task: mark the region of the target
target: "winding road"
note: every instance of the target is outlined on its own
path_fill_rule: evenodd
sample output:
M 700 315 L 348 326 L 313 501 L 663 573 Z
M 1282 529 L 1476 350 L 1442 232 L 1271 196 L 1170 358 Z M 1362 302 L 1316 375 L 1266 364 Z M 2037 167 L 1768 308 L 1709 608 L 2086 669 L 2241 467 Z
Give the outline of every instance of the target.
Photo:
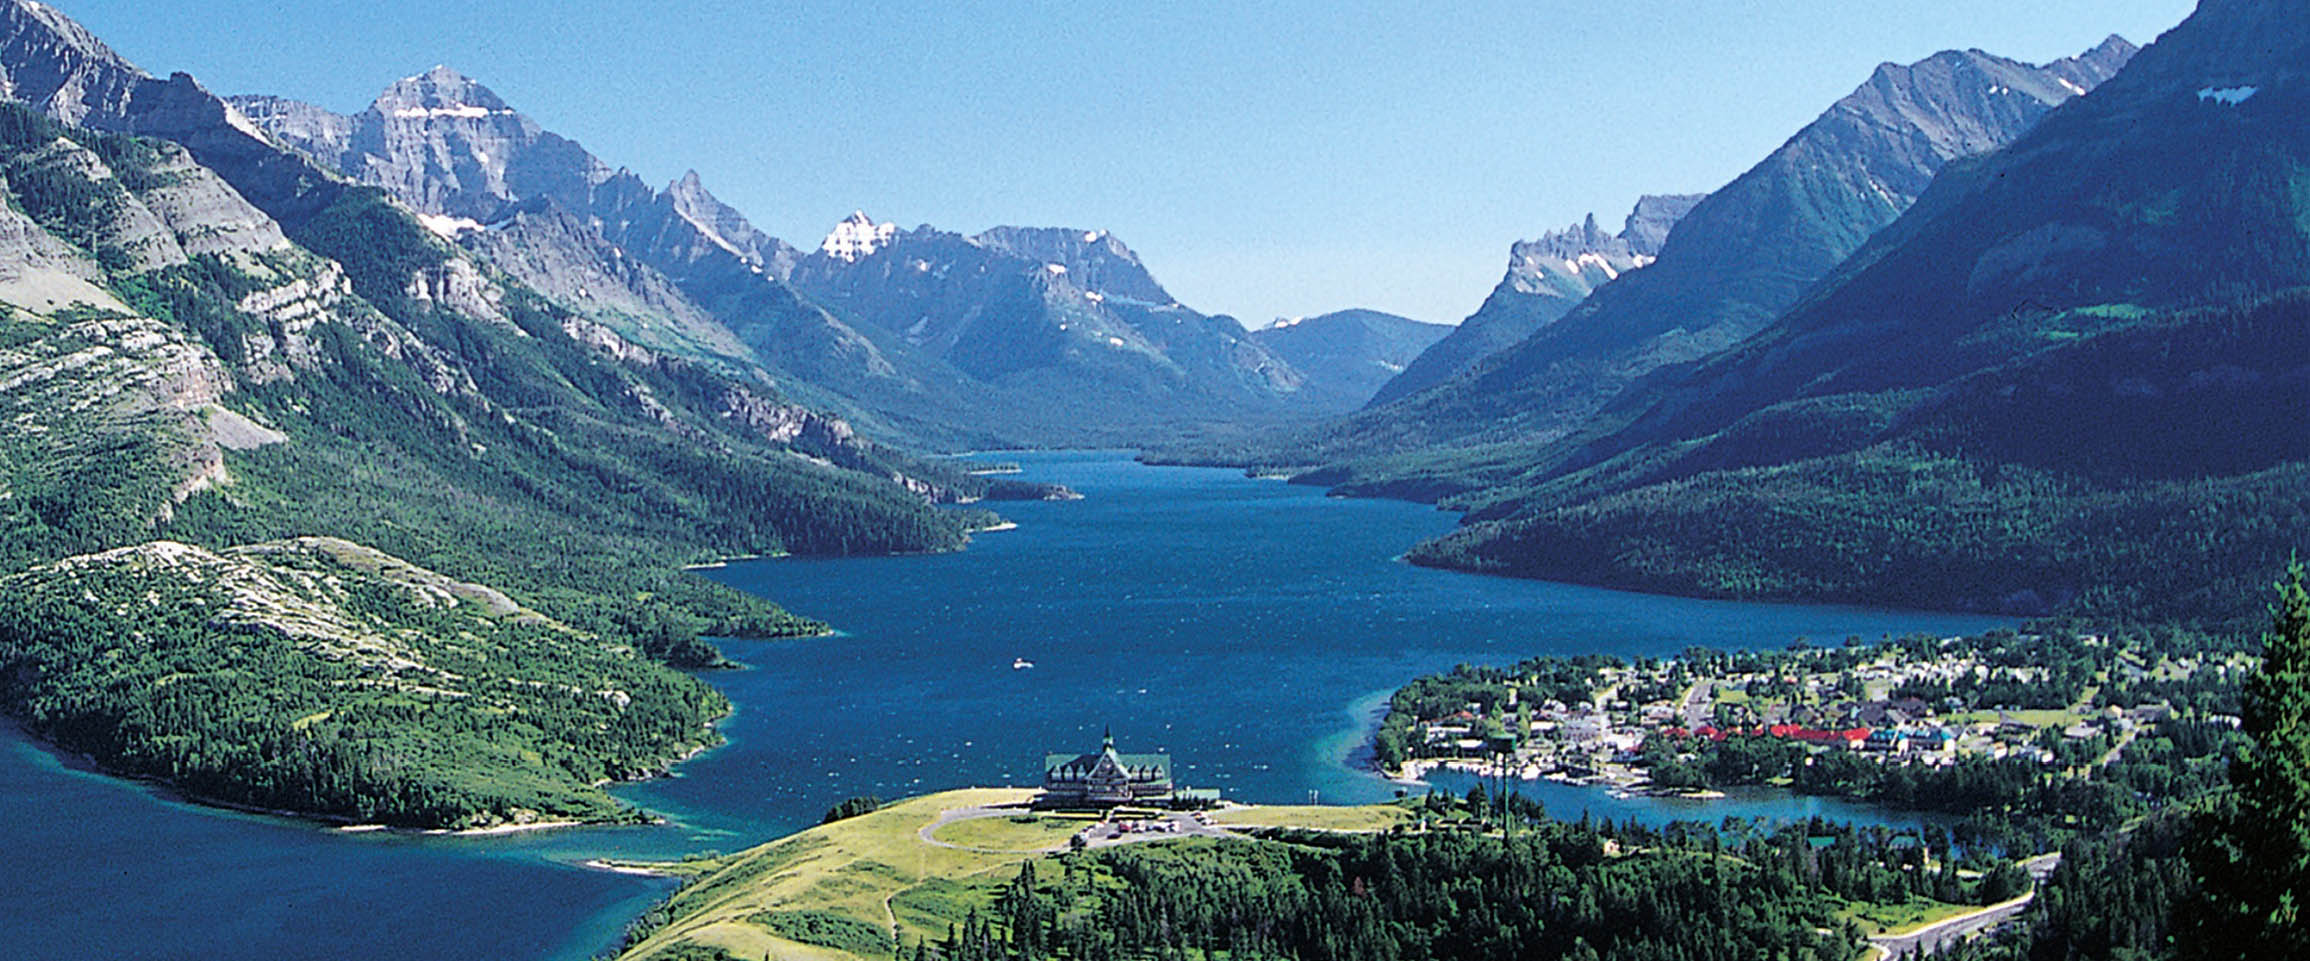
M 1168 830 L 1122 831 L 1116 821 L 1088 822 L 1085 834 L 1086 846 L 1092 848 L 1186 836 L 1237 837 L 1226 828 L 1209 824 L 1187 812 L 1170 812 L 1145 822 L 1168 824 Z M 1071 842 L 1063 842 L 1038 849 L 1022 850 L 1004 850 L 973 847 L 940 840 L 934 836 L 938 829 L 952 822 L 990 817 L 1018 815 L 1030 811 L 1022 805 L 1003 805 L 945 809 L 931 822 L 918 830 L 918 837 L 923 843 L 942 848 L 992 854 L 1017 854 L 1050 853 L 1067 849 Z
M 1878 959 L 1902 959 L 1929 956 L 1956 942 L 1995 928 L 2017 916 L 2034 899 L 2034 890 L 2018 897 L 1900 934 L 1873 937 L 1869 939 Z M 2052 853 L 2031 858 L 2021 862 L 2034 882 L 2041 884 L 2059 864 L 2060 854 Z

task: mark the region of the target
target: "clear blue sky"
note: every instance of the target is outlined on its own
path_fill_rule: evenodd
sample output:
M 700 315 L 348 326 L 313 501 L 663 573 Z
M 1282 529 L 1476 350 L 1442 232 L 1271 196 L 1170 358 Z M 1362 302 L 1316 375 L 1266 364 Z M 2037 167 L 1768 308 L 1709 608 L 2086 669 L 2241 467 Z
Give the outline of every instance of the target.
M 1640 193 L 1711 190 L 1755 162 L 1885 61 L 1914 61 L 1941 49 L 1973 47 L 2038 63 L 2080 51 L 2114 32 L 2143 45 L 2189 13 L 2191 0 L 1633 0 L 1435 4 L 1338 2 L 1097 3 L 682 0 L 642 3 L 458 0 L 281 3 L 276 0 L 50 0 L 150 72 L 189 71 L 218 93 L 275 93 L 355 112 L 392 80 L 443 62 L 476 78 L 547 127 L 660 184 L 696 168 L 709 187 L 768 231 L 807 248 L 855 207 L 883 219 L 971 232 L 1002 223 L 1109 229 L 1132 246 L 1183 303 L 1260 326 L 1274 317 L 1362 306 L 1451 323 L 1473 310 L 1501 275 L 1508 245 L 1591 212 L 1615 225 Z

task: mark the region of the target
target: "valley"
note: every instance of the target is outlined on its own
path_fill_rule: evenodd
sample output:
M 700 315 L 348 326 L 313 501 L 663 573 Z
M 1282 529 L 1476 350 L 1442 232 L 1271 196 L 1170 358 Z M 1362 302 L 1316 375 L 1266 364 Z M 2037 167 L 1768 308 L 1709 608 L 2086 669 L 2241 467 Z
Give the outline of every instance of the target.
M 256 958 L 305 958 L 315 943 L 356 949 L 397 939 L 429 943 L 426 957 L 584 959 L 616 944 L 622 928 L 668 892 L 661 882 L 582 869 L 590 859 L 669 861 L 711 850 L 726 854 L 815 825 L 827 809 L 852 796 L 909 797 L 955 786 L 1033 783 L 1043 753 L 1095 744 L 1105 724 L 1124 746 L 1171 751 L 1186 781 L 1256 805 L 1367 804 L 1391 801 L 1398 787 L 1371 770 L 1365 755 L 1388 689 L 1461 663 L 1500 663 L 1542 649 L 1665 657 L 1691 646 L 1777 649 L 1793 638 L 1968 633 L 1998 626 L 1997 619 L 1876 609 L 1695 601 L 1429 570 L 1392 561 L 1394 546 L 1449 528 L 1450 517 L 1397 501 L 1335 501 L 1308 487 L 1245 479 L 1233 470 L 1141 467 L 1119 452 L 1004 453 L 1026 480 L 1067 485 L 1085 499 L 1005 504 L 1019 530 L 982 536 L 963 552 L 920 556 L 739 560 L 703 573 L 749 592 L 812 599 L 799 613 L 842 626 L 842 633 L 770 642 L 719 641 L 747 669 L 698 675 L 735 708 L 714 727 L 725 743 L 678 764 L 675 776 L 609 786 L 609 796 L 667 822 L 465 838 L 400 831 L 352 833 L 183 805 L 164 792 L 62 767 L 36 743 L 8 734 L 6 813 L 13 843 L 60 867 L 0 897 L 5 926 L 38 941 L 134 955 L 148 934 L 104 920 L 124 900 L 167 916 L 241 917 L 236 906 L 257 899 L 296 924 L 176 926 L 171 943 Z M 1782 796 L 1707 802 L 1613 798 L 1604 789 L 1552 786 L 1563 793 L 1530 792 L 1558 812 L 1654 822 L 1726 816 L 1910 824 L 1915 820 L 1832 798 Z M 525 921 L 472 940 L 459 934 L 483 916 L 518 913 Z M 126 857 L 152 866 L 123 880 L 112 867 Z M 1143 626 L 1120 635 L 1104 625 L 1112 616 Z M 198 890 L 174 881 L 191 873 L 210 879 Z
M 1653 23 L 1659 50 L 1460 20 L 1372 31 L 1310 64 L 1322 31 L 1167 29 L 1105 41 L 1123 74 L 1062 77 L 1041 24 L 969 67 L 916 53 L 806 63 L 899 26 L 722 18 L 673 59 L 715 62 L 747 31 L 775 30 L 744 83 L 702 66 L 652 103 L 610 71 L 656 41 L 633 30 L 577 100 L 538 78 L 569 63 L 598 10 L 565 10 L 571 50 L 524 60 L 423 37 L 476 70 L 378 68 L 384 25 L 325 65 L 284 44 L 241 54 L 224 95 L 189 73 L 152 74 L 55 5 L 0 0 L 0 766 L 0 824 L 35 867 L 0 884 L 0 952 L 29 957 L 805 958 L 982 961 L 1475 957 L 1848 961 L 1929 944 L 1956 961 L 2179 961 L 2310 952 L 2297 910 L 2310 765 L 2310 207 L 2310 17 L 2282 0 L 2209 0 L 2143 45 L 2049 11 L 1966 28 L 2044 59 L 1874 41 L 1781 62 Z M 1507 242 L 1507 270 L 1459 324 L 1431 323 L 1444 254 Z M 1213 51 L 1250 37 L 1283 69 L 1253 83 Z M 87 1 L 126 45 L 181 56 L 159 33 Z M 1713 27 L 1765 50 L 1755 22 Z

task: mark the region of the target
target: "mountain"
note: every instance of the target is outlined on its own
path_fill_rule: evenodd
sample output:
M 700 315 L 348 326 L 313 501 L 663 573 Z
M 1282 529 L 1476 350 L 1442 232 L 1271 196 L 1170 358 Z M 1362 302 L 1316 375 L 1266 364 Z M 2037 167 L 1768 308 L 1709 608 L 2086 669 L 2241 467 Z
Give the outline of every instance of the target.
M 2002 151 L 1950 166 L 1913 205 L 1783 317 L 1735 349 L 1637 385 L 1582 434 L 1523 462 L 1517 482 L 1467 497 L 1469 527 L 1416 553 L 1425 562 L 1718 594 L 1892 599 L 1902 603 L 2019 611 L 2085 610 L 2138 616 L 2225 616 L 2310 536 L 2310 290 L 2310 126 L 2310 24 L 2291 3 L 2209 0 L 2106 84 L 2058 110 Z
M 1907 207 L 1946 163 L 2007 144 L 2058 105 L 2106 80 L 2134 53 L 2133 45 L 2115 36 L 2078 56 L 2037 67 L 1974 50 L 1944 52 L 1907 66 L 1888 64 L 1759 163 L 1697 204 L 1670 229 L 1654 264 L 1607 283 L 1560 319 L 1448 381 L 1349 419 L 1324 445 L 1346 456 L 1493 442 L 1546 443 L 1579 427 L 1619 391 L 1647 373 L 1728 348 L 1764 327 Z
M 1506 274 L 1479 309 L 1372 395 L 1368 406 L 1382 406 L 1440 383 L 1496 352 L 1516 344 L 1566 314 L 1597 288 L 1655 260 L 1671 228 L 1706 195 L 1650 195 L 1640 198 L 1617 236 L 1599 229 L 1592 214 L 1581 223 L 1512 245 Z
M 1280 417 L 1308 410 L 1294 371 L 1257 347 L 1238 326 L 1178 307 L 1128 248 L 1102 231 L 1001 227 L 967 238 L 925 228 L 896 238 L 897 227 L 855 217 L 808 255 L 764 233 L 708 191 L 695 171 L 659 190 L 543 128 L 469 77 L 440 66 L 391 85 L 368 109 L 347 118 L 278 97 L 238 97 L 232 102 L 257 125 L 338 172 L 381 187 L 419 211 L 427 225 L 637 345 L 771 384 L 801 399 L 838 410 L 878 436 L 942 447 L 1124 442 L 1185 423 Z M 936 278 L 908 277 L 875 253 L 894 242 L 945 270 Z M 1059 409 L 1045 402 L 1053 393 L 1082 401 Z M 959 266 L 970 279 L 947 280 Z
M 1304 403 L 1301 374 L 1259 344 L 1233 318 L 1201 314 L 1174 301 L 1119 239 L 1099 230 L 999 227 L 971 237 L 925 225 L 908 231 L 858 214 L 832 230 L 818 250 L 798 260 L 788 280 L 841 319 L 958 370 L 971 389 L 1023 409 L 1057 396 L 1068 399 L 1064 409 L 1045 409 L 1065 422 L 1035 425 L 1039 438 L 1077 441 L 1152 436 L 1188 423 L 1280 417 Z
M 1062 228 L 1028 228 L 1003 226 L 984 231 L 973 238 L 977 243 L 1032 261 L 1061 265 L 1070 283 L 1086 291 L 1096 291 L 1104 298 L 1119 298 L 1155 306 L 1173 305 L 1178 302 L 1158 283 L 1134 252 L 1107 231 L 1080 231 Z
M 218 557 L 298 538 L 326 537 L 496 591 L 568 630 L 498 640 L 577 666 L 608 647 L 626 651 L 641 684 L 585 688 L 626 694 L 620 716 L 676 724 L 693 744 L 706 717 L 705 690 L 656 662 L 710 667 L 721 659 L 699 636 L 768 638 L 822 632 L 822 626 L 677 570 L 691 560 L 740 553 L 852 554 L 952 550 L 993 515 L 935 506 L 989 492 L 990 484 L 865 441 L 846 423 L 789 401 L 768 386 L 636 344 L 454 245 L 377 187 L 354 184 L 281 145 L 185 75 L 155 81 L 45 5 L 0 2 L 0 78 L 15 101 L 0 111 L 0 405 L 12 427 L 0 435 L 0 571 L 23 571 L 75 557 L 125 558 L 106 591 L 59 594 L 128 626 L 168 621 L 172 640 L 209 644 L 194 606 L 146 611 L 165 580 L 140 558 L 179 543 Z M 241 746 L 296 742 L 316 720 L 207 710 L 250 683 L 286 685 L 311 666 L 269 655 L 181 685 L 186 700 L 157 713 L 121 701 L 65 712 L 37 665 L 86 662 L 85 690 L 131 688 L 147 637 L 133 631 L 53 632 L 54 612 L 33 611 L 0 638 L 0 707 L 62 742 L 149 746 L 184 736 Z M 452 752 L 432 756 L 406 820 L 442 824 L 520 816 L 465 779 L 491 779 L 489 757 Z M 279 773 L 240 767 L 215 777 L 184 764 L 167 775 L 207 797 L 238 797 Z M 360 688 L 321 686 L 318 711 L 344 710 L 347 736 L 371 736 L 394 721 L 362 714 Z M 578 763 L 570 780 L 527 784 L 579 809 L 599 774 Z M 462 630 L 428 612 L 395 609 L 390 630 Z M 355 590 L 356 614 L 376 612 L 377 591 Z M 332 812 L 315 793 L 290 809 Z M 679 748 L 628 755 L 644 767 Z M 116 770 L 152 770 L 120 753 Z
M 998 426 L 1014 420 L 971 394 L 952 370 L 838 320 L 783 281 L 799 252 L 762 232 L 708 191 L 694 171 L 660 190 L 596 157 L 575 142 L 546 130 L 484 86 L 444 66 L 392 83 L 366 110 L 348 117 L 271 95 L 232 98 L 254 123 L 334 170 L 383 188 L 415 209 L 426 226 L 642 348 L 702 363 L 735 377 L 766 382 L 802 400 L 857 418 L 873 434 L 950 447 L 998 446 L 1027 440 Z
M 349 117 L 276 96 L 239 96 L 230 101 L 251 123 L 330 169 L 385 190 L 417 211 L 426 227 L 481 254 L 517 280 L 570 305 L 639 345 L 712 364 L 723 371 L 777 383 L 829 381 L 828 371 L 886 373 L 891 369 L 871 344 L 786 289 L 773 273 L 794 254 L 708 193 L 694 173 L 659 191 L 509 107 L 495 92 L 445 66 L 388 85 L 368 108 Z
M 1457 328 L 1421 322 L 1383 312 L 1359 309 L 1285 320 L 1252 332 L 1251 337 L 1304 375 L 1308 394 L 1325 393 L 1337 396 L 1336 407 L 1350 410 L 1370 399 L 1375 390 L 1401 376 L 1407 366 L 1453 334 Z

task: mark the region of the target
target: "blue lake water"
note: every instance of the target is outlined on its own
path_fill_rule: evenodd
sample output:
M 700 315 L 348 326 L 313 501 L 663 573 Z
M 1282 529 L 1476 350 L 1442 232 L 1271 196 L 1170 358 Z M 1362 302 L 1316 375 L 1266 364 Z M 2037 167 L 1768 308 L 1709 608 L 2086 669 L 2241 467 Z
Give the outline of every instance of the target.
M 13 857 L 0 877 L 0 958 L 584 958 L 613 944 L 625 922 L 667 891 L 666 882 L 582 870 L 576 863 L 597 856 L 668 857 L 702 849 L 734 850 L 809 825 L 841 798 L 1037 780 L 1043 753 L 1091 750 L 1110 725 L 1122 750 L 1172 752 L 1180 779 L 1245 801 L 1350 803 L 1386 799 L 1396 788 L 1355 765 L 1385 692 L 1416 674 L 1543 653 L 1671 654 L 1687 646 L 1760 647 L 1922 631 L 1961 633 L 2001 624 L 1996 618 L 1861 608 L 1708 602 L 1422 570 L 1393 559 L 1409 544 L 1450 529 L 1452 517 L 1414 504 L 1330 499 L 1317 490 L 1249 479 L 1229 470 L 1141 467 L 1119 453 L 1003 454 L 1026 465 L 1026 478 L 1071 485 L 1086 501 L 999 505 L 1021 529 L 980 535 L 966 553 L 921 557 L 743 562 L 708 574 L 838 626 L 840 635 L 799 642 L 725 644 L 753 670 L 708 675 L 739 707 L 723 727 L 732 744 L 683 764 L 679 776 L 620 790 L 671 824 L 474 839 L 343 833 L 181 804 L 152 789 L 77 770 L 12 730 L 0 734 L 0 833 Z M 1622 817 L 1880 817 L 1860 806 L 1767 794 L 1707 803 L 1612 799 L 1596 788 L 1527 786 L 1557 814 Z

